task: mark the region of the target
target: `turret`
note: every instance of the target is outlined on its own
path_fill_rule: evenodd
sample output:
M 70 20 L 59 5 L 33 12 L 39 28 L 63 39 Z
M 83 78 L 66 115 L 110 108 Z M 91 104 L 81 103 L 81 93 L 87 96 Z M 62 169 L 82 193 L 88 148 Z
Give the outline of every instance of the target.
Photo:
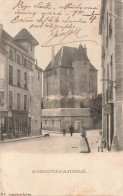
M 14 38 L 14 40 L 20 44 L 29 54 L 31 56 L 33 57 L 31 58 L 35 58 L 35 46 L 39 45 L 39 44 L 35 38 L 29 33 L 27 29 L 25 29 L 25 28 L 21 30 Z
M 87 50 L 84 49 L 82 45 L 80 45 L 76 52 L 72 65 L 73 69 L 74 77 L 74 107 L 77 108 L 77 107 L 80 108 L 80 96 L 83 96 L 83 94 L 87 93 L 88 95 L 89 91 L 89 60 L 87 56 Z

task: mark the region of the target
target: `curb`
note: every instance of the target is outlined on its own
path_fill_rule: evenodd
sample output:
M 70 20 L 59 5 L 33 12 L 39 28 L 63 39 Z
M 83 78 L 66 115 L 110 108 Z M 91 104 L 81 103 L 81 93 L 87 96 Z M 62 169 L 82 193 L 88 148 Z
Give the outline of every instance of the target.
M 39 135 L 39 136 L 25 137 L 24 138 L 12 139 L 1 141 L 0 142 L 1 143 L 7 143 L 20 141 L 24 140 L 28 140 L 38 138 L 43 137 L 43 135 Z

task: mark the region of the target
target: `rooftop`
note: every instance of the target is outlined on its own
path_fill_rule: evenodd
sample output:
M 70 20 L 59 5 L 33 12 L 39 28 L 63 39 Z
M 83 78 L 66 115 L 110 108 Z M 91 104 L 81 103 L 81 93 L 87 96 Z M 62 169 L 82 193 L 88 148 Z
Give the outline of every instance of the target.
M 14 38 L 14 40 L 18 41 L 19 40 L 25 40 L 29 42 L 31 42 L 31 44 L 33 44 L 35 46 L 39 45 L 38 41 L 31 35 L 27 29 L 23 28 Z
M 63 46 L 57 53 L 54 57 L 54 61 L 52 63 L 52 59 L 50 62 L 47 67 L 46 67 L 44 71 L 47 71 L 54 68 L 59 67 L 72 67 L 73 60 L 74 61 L 85 60 L 89 61 L 89 59 L 86 52 L 85 47 L 84 49 L 82 45 L 80 45 L 78 49 L 74 47 Z M 97 70 L 90 62 L 90 70 L 97 71 Z

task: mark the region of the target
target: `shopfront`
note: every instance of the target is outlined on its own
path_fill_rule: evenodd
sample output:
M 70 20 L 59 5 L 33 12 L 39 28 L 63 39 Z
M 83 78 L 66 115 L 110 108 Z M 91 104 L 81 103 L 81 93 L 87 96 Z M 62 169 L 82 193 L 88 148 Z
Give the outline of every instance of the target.
M 28 116 L 28 112 L 22 111 L 2 111 L 4 112 L 0 112 L 0 140 L 11 139 L 16 138 L 29 136 L 31 132 L 31 127 L 29 126 L 30 122 Z
M 8 111 L 0 111 L 0 139 L 1 141 L 3 134 L 5 138 L 7 138 L 8 132 L 9 131 L 8 128 Z
M 12 111 L 12 117 L 9 117 L 9 138 L 15 138 L 28 136 L 30 131 L 29 129 L 28 122 L 29 124 L 28 116 L 28 112 L 22 111 Z

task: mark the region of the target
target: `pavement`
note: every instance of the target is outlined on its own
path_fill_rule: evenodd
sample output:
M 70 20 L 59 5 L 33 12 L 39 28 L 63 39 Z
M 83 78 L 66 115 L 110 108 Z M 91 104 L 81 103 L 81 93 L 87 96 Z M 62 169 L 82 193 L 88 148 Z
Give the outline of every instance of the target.
M 8 151 L 16 151 L 24 153 L 46 153 L 44 154 L 51 153 L 79 153 L 80 151 L 80 142 L 81 138 L 80 133 L 73 133 L 73 134 L 72 138 L 68 132 L 65 137 L 61 134 L 55 133 L 50 133 L 50 136 L 48 137 L 43 137 L 43 135 L 35 136 L 31 137 L 19 138 L 10 140 L 6 140 L 0 143 L 0 146 L 1 150 Z M 96 140 L 97 142 L 98 134 L 99 130 L 89 130 L 85 133 L 87 133 L 87 136 L 91 152 L 97 152 L 97 145 Z M 104 151 L 106 151 L 105 148 Z
M 43 137 L 17 141 L 13 142 L 0 143 L 0 179 L 2 179 L 0 182 L 0 189 L 1 193 L 6 193 L 5 196 L 15 193 L 14 195 L 21 194 L 29 194 L 33 196 L 86 196 L 98 195 L 109 196 L 123 196 L 123 152 L 110 152 L 106 151 L 98 153 L 97 150 L 97 145 L 96 141 L 98 136 L 98 130 L 87 131 L 87 136 L 91 149 L 91 153 L 80 153 L 79 149 L 80 145 L 80 140 L 81 138 L 80 133 L 74 133 L 72 137 L 68 133 L 65 137 L 61 134 L 51 133 L 49 137 Z M 61 173 L 60 171 L 70 171 L 85 171 L 85 173 Z M 60 172 L 57 173 L 47 173 L 48 170 L 56 170 Z

